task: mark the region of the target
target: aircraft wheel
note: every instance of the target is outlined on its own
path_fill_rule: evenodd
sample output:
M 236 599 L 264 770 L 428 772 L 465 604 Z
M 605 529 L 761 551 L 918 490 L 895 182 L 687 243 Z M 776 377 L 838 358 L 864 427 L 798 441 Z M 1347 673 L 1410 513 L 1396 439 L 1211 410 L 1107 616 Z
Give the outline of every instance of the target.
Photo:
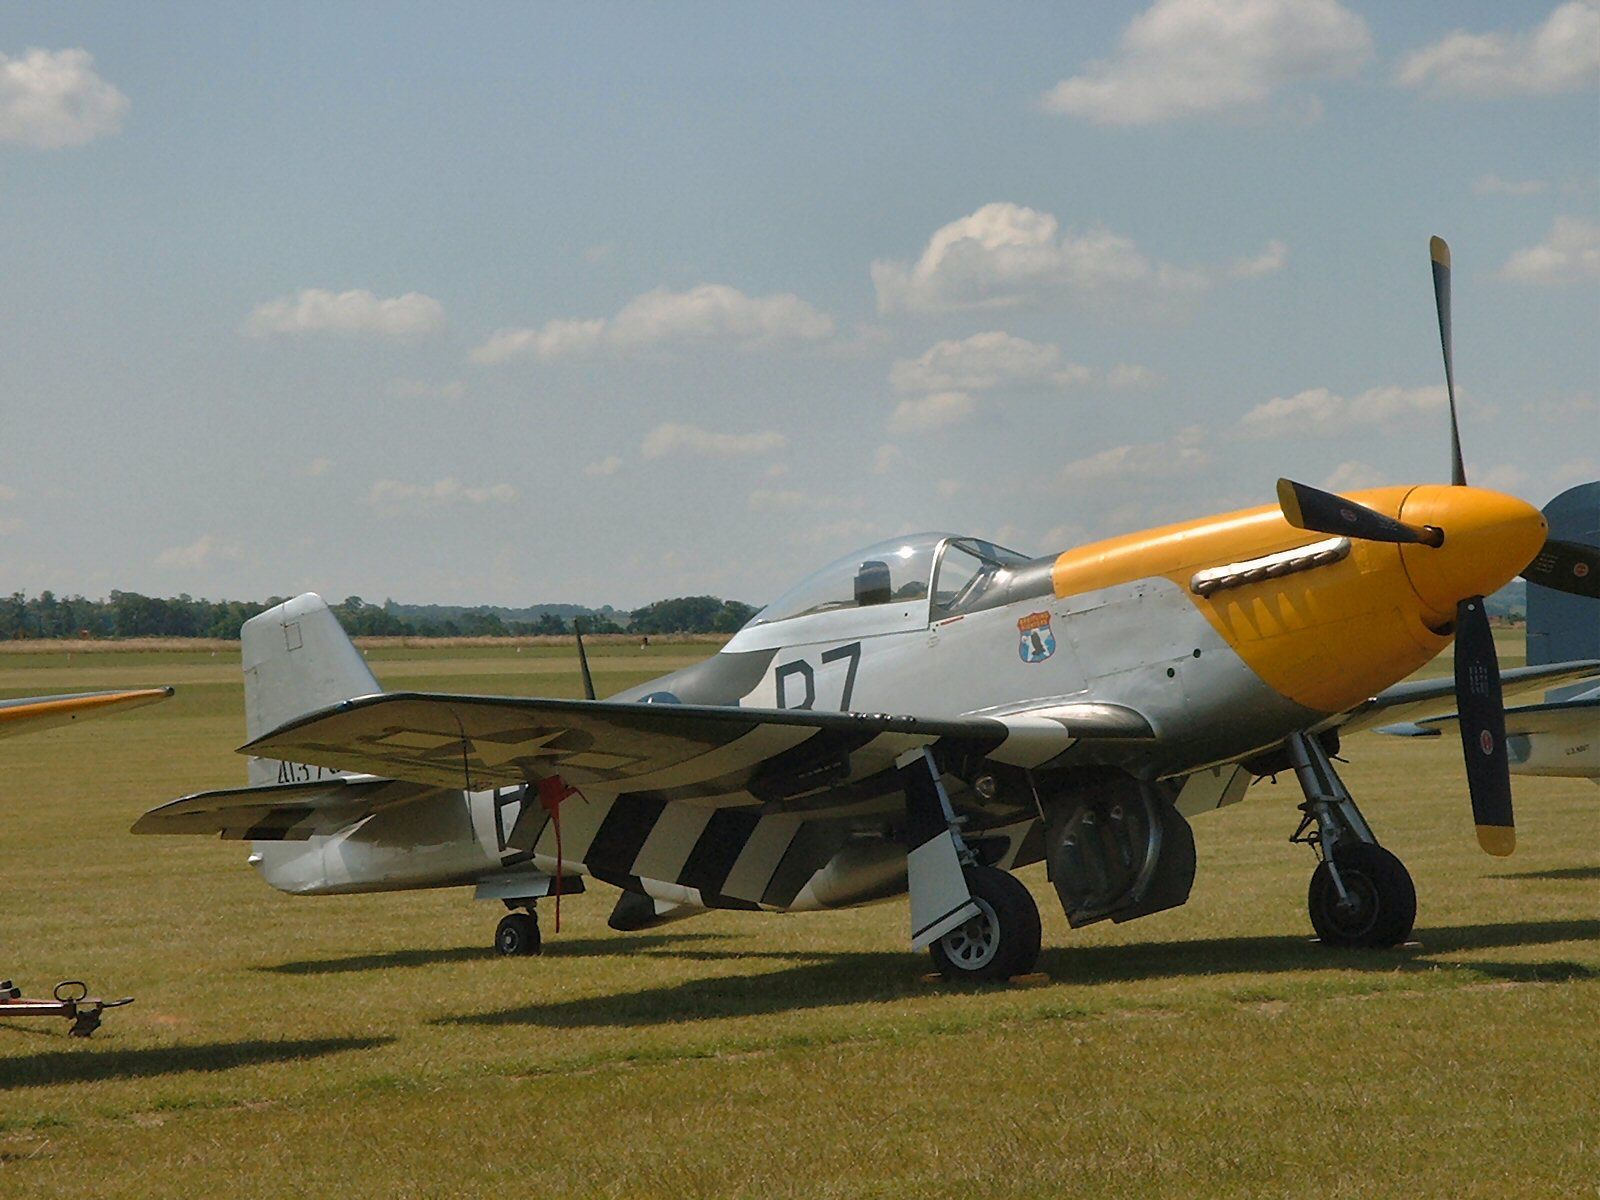
M 503 917 L 497 927 L 495 938 L 495 949 L 500 955 L 513 956 L 538 955 L 541 951 L 541 936 L 536 915 L 518 912 Z
M 979 913 L 929 946 L 936 968 L 948 980 L 1000 981 L 1030 971 L 1036 963 L 1041 945 L 1041 924 L 1037 906 L 1029 890 L 1009 873 L 993 867 L 973 865 L 963 871 Z
M 1416 916 L 1416 896 L 1413 881 L 1400 859 L 1382 847 L 1374 844 L 1358 843 L 1339 849 L 1335 861 L 1348 898 L 1342 904 L 1327 862 L 1317 865 L 1308 889 L 1308 906 L 1312 924 L 1320 940 L 1329 946 L 1370 948 L 1399 945 L 1410 936 Z

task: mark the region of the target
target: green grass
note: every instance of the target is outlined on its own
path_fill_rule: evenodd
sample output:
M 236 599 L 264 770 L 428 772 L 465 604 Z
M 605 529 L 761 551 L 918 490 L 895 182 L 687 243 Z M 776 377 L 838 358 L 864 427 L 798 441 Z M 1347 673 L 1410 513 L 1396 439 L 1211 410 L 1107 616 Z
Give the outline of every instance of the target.
M 1288 783 L 1258 786 L 1244 804 L 1195 822 L 1201 873 L 1187 907 L 1130 924 L 1069 931 L 1038 866 L 1021 873 L 1042 901 L 1047 984 L 983 990 L 920 982 L 928 960 L 907 950 L 904 901 L 844 913 L 788 916 L 714 914 L 635 936 L 608 932 L 609 888 L 568 900 L 544 958 L 501 961 L 487 950 L 497 912 L 460 891 L 295 900 L 270 891 L 245 864 L 241 843 L 131 837 L 126 828 L 144 808 L 186 791 L 242 782 L 239 666 L 227 653 L 17 657 L 0 659 L 0 695 L 172 681 L 180 694 L 157 708 L 0 743 L 1 971 L 42 992 L 59 977 L 86 977 L 98 992 L 137 996 L 88 1043 L 67 1039 L 64 1021 L 0 1024 L 0 1186 L 6 1195 L 701 1196 L 1594 1196 L 1600 1175 L 1600 865 L 1593 839 L 1600 789 L 1579 780 L 1518 780 L 1519 854 L 1493 861 L 1475 849 L 1455 748 L 1443 740 L 1349 739 L 1345 775 L 1380 835 L 1413 869 L 1420 897 L 1417 946 L 1379 954 L 1336 953 L 1310 943 L 1304 901 L 1310 854 L 1286 844 L 1298 795 Z M 578 684 L 570 656 L 468 649 L 373 652 L 386 686 L 572 695 Z M 704 647 L 608 647 L 593 658 L 602 692 L 691 661 Z

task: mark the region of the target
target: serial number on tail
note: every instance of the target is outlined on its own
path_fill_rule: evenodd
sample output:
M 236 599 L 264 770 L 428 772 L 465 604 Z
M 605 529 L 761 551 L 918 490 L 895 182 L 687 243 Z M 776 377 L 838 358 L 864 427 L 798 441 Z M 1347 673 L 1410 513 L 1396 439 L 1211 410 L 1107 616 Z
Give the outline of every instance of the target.
M 340 772 L 334 769 L 300 763 L 280 762 L 278 766 L 277 780 L 279 784 L 312 782 L 341 777 Z

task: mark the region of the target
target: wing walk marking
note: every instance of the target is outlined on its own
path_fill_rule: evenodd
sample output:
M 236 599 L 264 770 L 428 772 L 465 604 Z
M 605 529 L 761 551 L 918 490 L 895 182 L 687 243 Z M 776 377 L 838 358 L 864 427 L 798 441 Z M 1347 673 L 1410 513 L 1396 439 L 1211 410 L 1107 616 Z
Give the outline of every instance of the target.
M 819 732 L 817 728 L 761 725 L 718 747 L 681 762 L 621 781 L 629 792 L 662 791 L 716 779 L 738 772 L 744 772 L 766 760 L 806 741 Z
M 785 852 L 801 826 L 801 819 L 787 814 L 768 814 L 759 818 L 722 884 L 722 891 L 728 895 L 753 902 L 760 902 Z
M 631 873 L 641 877 L 681 883 L 680 872 L 691 853 L 699 837 L 712 817 L 714 810 L 685 805 L 678 805 L 662 810 L 632 863 Z

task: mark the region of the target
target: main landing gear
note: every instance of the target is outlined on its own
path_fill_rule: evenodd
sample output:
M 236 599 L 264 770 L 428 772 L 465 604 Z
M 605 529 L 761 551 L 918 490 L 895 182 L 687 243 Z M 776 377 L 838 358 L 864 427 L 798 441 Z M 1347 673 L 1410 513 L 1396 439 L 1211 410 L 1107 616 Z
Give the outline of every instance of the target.
M 1414 883 L 1402 862 L 1378 843 L 1317 738 L 1296 733 L 1289 738 L 1285 749 L 1306 798 L 1299 807 L 1303 817 L 1291 841 L 1310 845 L 1320 858 L 1308 888 L 1308 907 L 1312 925 L 1323 944 L 1340 947 L 1382 947 L 1398 945 L 1409 938 L 1417 912 Z
M 960 833 L 965 820 L 954 813 L 932 753 L 925 747 L 907 752 L 898 761 L 906 796 L 905 846 L 913 948 L 927 947 L 939 973 L 949 980 L 995 981 L 1030 972 L 1036 962 L 1042 941 L 1039 911 L 1028 889 L 1004 870 L 982 863 Z
M 1004 870 L 975 863 L 962 869 L 977 913 L 930 944 L 929 951 L 937 969 L 946 979 L 984 981 L 1003 980 L 1032 970 L 1041 948 L 1041 926 L 1038 908 L 1028 888 Z
M 497 953 L 507 956 L 527 956 L 540 954 L 542 950 L 542 940 L 534 901 L 526 901 L 525 911 L 512 911 L 501 919 L 497 927 L 494 942 Z M 518 907 L 513 902 L 507 901 L 508 907 Z

